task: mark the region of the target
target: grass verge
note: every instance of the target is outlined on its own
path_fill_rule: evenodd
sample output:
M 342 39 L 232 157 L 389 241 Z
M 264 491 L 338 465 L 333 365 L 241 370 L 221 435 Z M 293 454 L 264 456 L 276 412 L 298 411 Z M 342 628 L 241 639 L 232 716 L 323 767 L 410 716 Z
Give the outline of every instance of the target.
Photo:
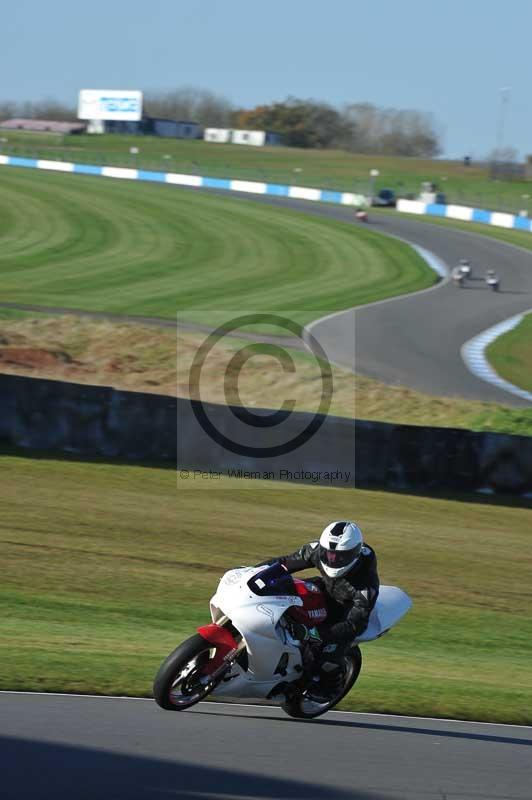
M 207 618 L 207 603 L 223 570 L 289 551 L 321 529 L 331 517 L 356 517 L 378 552 L 382 582 L 399 585 L 414 598 L 414 609 L 390 635 L 363 648 L 365 663 L 361 679 L 342 707 L 364 711 L 433 715 L 528 724 L 532 723 L 532 597 L 529 562 L 522 556 L 529 550 L 530 509 L 460 499 L 436 499 L 354 490 L 255 484 L 245 488 L 235 480 L 218 489 L 177 490 L 174 470 L 24 457 L 13 453 L 0 459 L 3 505 L 0 526 L 3 572 L 0 594 L 0 687 L 6 689 L 148 695 L 154 674 L 163 656 Z M 504 554 L 504 573 L 513 576 L 501 592 L 501 549 Z
M 0 310 L 0 370 L 5 373 L 108 386 L 127 390 L 188 397 L 189 374 L 193 359 L 207 334 L 181 331 L 176 339 L 175 331 L 133 324 L 89 321 L 71 316 L 20 315 L 3 319 Z M 330 414 L 395 423 L 458 428 L 525 435 L 532 435 L 532 409 L 518 409 L 456 398 L 439 398 L 396 385 L 389 385 L 333 367 L 333 390 Z M 280 407 L 287 397 L 295 401 L 295 411 L 315 411 L 319 408 L 322 386 L 320 373 L 314 358 L 304 352 L 289 350 L 295 372 L 285 372 L 276 359 L 265 355 L 250 359 L 237 377 L 241 403 L 249 407 Z M 205 401 L 225 404 L 225 373 L 231 358 L 246 342 L 226 337 L 206 360 L 202 370 L 201 395 Z

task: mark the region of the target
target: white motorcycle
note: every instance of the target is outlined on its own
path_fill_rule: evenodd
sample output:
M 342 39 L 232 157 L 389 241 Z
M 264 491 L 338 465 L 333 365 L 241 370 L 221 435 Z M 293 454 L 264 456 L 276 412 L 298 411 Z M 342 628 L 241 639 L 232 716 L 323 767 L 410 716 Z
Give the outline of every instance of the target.
M 350 690 L 358 678 L 362 661 L 359 644 L 379 638 L 398 622 L 412 605 L 411 599 L 399 588 L 382 585 L 366 630 L 347 648 L 338 649 L 336 645 L 325 646 L 318 668 L 310 670 L 303 665 L 300 641 L 297 637 L 302 625 L 311 628 L 327 619 L 327 598 L 317 582 L 292 577 L 280 563 L 265 567 L 244 567 L 225 572 L 210 603 L 211 624 L 198 628 L 198 633 L 182 643 L 163 662 L 154 681 L 153 694 L 158 705 L 167 710 L 186 710 L 210 695 L 216 698 L 248 699 L 280 705 L 289 716 L 307 719 L 317 717 L 335 706 Z
M 458 269 L 465 278 L 470 279 L 473 277 L 472 267 L 470 261 L 467 259 L 460 259 L 459 266 L 458 264 Z
M 500 281 L 499 277 L 497 275 L 494 270 L 486 270 L 485 281 L 488 287 L 493 291 L 499 291 Z

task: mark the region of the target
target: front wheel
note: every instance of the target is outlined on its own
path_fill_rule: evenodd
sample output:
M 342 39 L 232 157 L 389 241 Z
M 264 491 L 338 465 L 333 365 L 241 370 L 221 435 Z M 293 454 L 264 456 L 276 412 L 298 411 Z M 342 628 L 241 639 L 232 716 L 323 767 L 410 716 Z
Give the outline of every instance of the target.
M 160 667 L 153 685 L 153 691 L 154 699 L 161 708 L 174 711 L 185 710 L 202 700 L 214 689 L 216 684 L 206 672 L 204 668 L 209 660 L 213 646 L 198 634 L 191 637 L 181 644 L 167 657 Z
M 286 701 L 282 706 L 283 710 L 291 717 L 302 719 L 312 719 L 324 714 L 338 704 L 349 692 L 358 678 L 362 664 L 362 656 L 359 647 L 355 645 L 342 660 L 340 665 L 343 675 L 328 677 L 328 673 L 320 672 L 320 680 L 311 682 L 302 691 Z

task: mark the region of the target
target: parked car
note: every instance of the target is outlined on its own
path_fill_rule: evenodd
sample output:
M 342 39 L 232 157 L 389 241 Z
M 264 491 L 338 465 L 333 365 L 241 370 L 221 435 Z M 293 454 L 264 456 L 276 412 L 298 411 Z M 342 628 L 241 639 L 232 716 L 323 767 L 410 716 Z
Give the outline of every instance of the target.
M 372 206 L 387 207 L 395 207 L 397 198 L 395 193 L 393 190 L 384 188 L 379 191 L 377 195 L 373 197 L 372 202 Z

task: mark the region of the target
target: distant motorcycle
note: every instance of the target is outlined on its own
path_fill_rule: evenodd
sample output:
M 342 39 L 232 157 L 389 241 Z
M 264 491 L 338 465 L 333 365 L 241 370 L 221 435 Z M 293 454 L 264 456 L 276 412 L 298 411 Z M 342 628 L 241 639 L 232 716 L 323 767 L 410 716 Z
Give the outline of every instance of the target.
M 485 281 L 488 287 L 493 291 L 499 291 L 500 284 L 500 280 L 498 276 L 494 270 L 487 270 L 485 277 Z
M 468 278 L 471 279 L 473 274 L 471 264 L 468 259 L 461 259 L 458 266 L 459 271 L 463 274 L 464 278 Z
M 357 209 L 355 213 L 355 217 L 358 221 L 367 223 L 369 220 L 367 211 L 364 209 Z
M 452 272 L 451 277 L 455 286 L 462 288 L 464 287 L 466 278 L 459 265 Z

